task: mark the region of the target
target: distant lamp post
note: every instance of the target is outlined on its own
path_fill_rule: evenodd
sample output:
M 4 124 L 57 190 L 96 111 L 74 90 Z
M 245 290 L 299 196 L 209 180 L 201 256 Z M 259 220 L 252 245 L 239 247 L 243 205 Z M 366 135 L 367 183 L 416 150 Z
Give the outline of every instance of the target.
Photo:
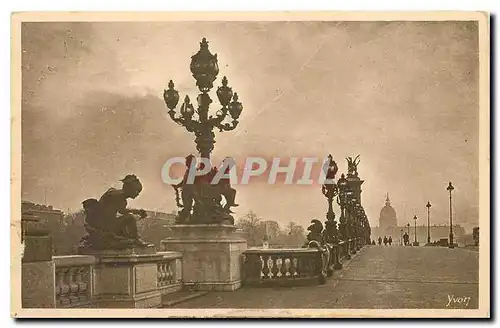
M 429 200 L 426 206 L 427 208 L 427 220 L 428 218 L 427 227 L 427 243 L 429 244 L 431 243 L 430 232 L 430 209 L 432 205 L 431 206 L 430 202 Z
M 409 236 L 410 233 L 410 223 L 407 223 L 407 230 Z
M 449 204 L 450 208 L 449 212 L 450 216 L 450 223 L 449 242 L 449 248 L 454 248 L 453 233 L 453 228 L 452 209 L 452 192 L 454 189 L 453 185 L 452 184 L 450 180 L 447 190 L 449 191 L 449 200 L 450 198 Z
M 403 243 L 403 229 L 401 229 L 400 232 L 400 244 L 402 247 Z
M 417 227 L 416 223 L 417 221 L 417 217 L 418 216 L 414 215 L 413 219 L 415 223 L 415 231 L 414 242 L 414 246 L 418 246 L 417 237 Z

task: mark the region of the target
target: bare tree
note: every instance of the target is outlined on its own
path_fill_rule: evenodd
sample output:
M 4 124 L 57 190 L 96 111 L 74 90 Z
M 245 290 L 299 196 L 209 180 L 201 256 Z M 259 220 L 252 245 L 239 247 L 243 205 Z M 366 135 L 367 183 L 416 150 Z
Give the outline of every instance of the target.
M 255 246 L 261 243 L 263 238 L 262 229 L 260 224 L 260 220 L 256 214 L 252 210 L 238 220 L 237 225 L 246 234 L 248 245 Z

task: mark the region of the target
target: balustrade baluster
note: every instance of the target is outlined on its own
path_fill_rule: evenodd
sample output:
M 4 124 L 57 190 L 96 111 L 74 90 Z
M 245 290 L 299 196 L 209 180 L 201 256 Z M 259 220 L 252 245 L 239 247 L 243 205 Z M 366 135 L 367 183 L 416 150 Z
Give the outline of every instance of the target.
M 56 293 L 56 299 L 57 305 L 61 305 L 61 298 L 63 294 L 64 282 L 64 271 L 59 268 L 57 268 L 56 271 L 56 285 L 55 289 Z
M 289 265 L 288 255 L 285 255 L 281 257 L 280 277 L 281 278 L 286 278 L 288 273 Z
M 295 255 L 292 255 L 290 259 L 290 275 L 293 279 L 294 278 L 297 276 L 298 276 L 297 269 L 298 265 L 298 261 Z
M 78 295 L 79 285 L 76 283 L 75 278 L 76 271 L 79 269 L 73 267 L 68 270 L 67 274 L 69 286 L 70 287 L 69 294 L 70 303 L 74 303 L 78 301 L 79 299 Z
M 160 287 L 162 286 L 162 275 L 163 265 L 162 263 L 158 263 L 157 266 L 157 286 Z
M 167 284 L 172 284 L 174 276 L 174 274 L 172 268 L 172 261 L 170 261 L 166 263 L 167 271 Z
M 262 268 L 263 266 L 261 258 L 258 254 L 246 254 L 245 257 L 245 265 L 246 279 L 247 279 L 251 281 L 258 281 L 261 279 L 262 273 Z
M 261 277 L 265 280 L 269 279 L 270 278 L 269 274 L 270 272 L 269 265 L 268 260 L 269 262 L 269 255 L 263 255 L 262 258 L 264 263 L 263 264 L 263 270 L 262 268 L 263 277 Z
M 272 274 L 272 278 L 275 279 L 279 277 L 277 275 L 279 271 L 278 265 L 277 263 L 279 259 L 278 255 L 273 255 L 271 256 L 272 268 L 271 270 Z
M 76 267 L 75 277 L 75 281 L 78 286 L 78 290 L 77 295 L 79 301 L 84 301 L 88 299 L 87 287 L 86 278 L 89 276 L 85 274 L 88 268 L 84 267 L 78 267 L 77 269 Z
M 58 268 L 57 271 L 59 272 L 58 274 L 60 278 L 59 283 L 59 291 L 60 289 L 59 298 L 59 305 L 64 307 L 70 304 L 69 294 L 70 288 L 67 278 L 67 274 L 69 270 L 69 268 Z

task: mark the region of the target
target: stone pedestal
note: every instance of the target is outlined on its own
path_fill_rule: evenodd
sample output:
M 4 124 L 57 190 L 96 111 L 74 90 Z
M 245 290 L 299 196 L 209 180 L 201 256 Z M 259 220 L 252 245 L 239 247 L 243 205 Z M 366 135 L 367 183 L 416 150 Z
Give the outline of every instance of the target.
M 54 308 L 56 301 L 55 288 L 55 267 L 53 261 L 49 261 L 22 262 L 22 266 L 22 308 Z
M 161 306 L 162 288 L 159 282 L 162 279 L 158 273 L 164 262 L 166 263 L 181 257 L 181 254 L 161 252 L 156 253 L 154 246 L 145 248 L 133 248 L 115 251 L 105 251 L 93 252 L 89 250 L 81 252 L 88 254 L 92 254 L 98 258 L 98 263 L 95 267 L 94 272 L 94 294 L 96 307 L 103 308 L 153 308 Z M 179 275 L 175 274 L 167 287 L 169 292 L 182 289 Z M 174 263 L 171 271 L 178 272 Z
M 180 252 L 183 256 L 182 262 L 183 270 L 183 281 L 185 286 L 198 290 L 229 291 L 233 291 L 241 287 L 242 281 L 242 254 L 247 248 L 247 243 L 236 230 L 237 228 L 233 225 L 205 224 L 197 225 L 175 225 L 171 227 L 173 232 L 176 237 L 165 239 L 161 243 L 163 250 Z
M 54 308 L 56 300 L 55 289 L 55 267 L 52 258 L 52 244 L 50 236 L 40 233 L 40 235 L 25 235 L 23 239 L 23 244 L 24 250 L 22 259 L 21 278 L 21 282 L 22 286 L 21 290 L 22 308 Z M 36 231 L 30 231 L 31 234 Z

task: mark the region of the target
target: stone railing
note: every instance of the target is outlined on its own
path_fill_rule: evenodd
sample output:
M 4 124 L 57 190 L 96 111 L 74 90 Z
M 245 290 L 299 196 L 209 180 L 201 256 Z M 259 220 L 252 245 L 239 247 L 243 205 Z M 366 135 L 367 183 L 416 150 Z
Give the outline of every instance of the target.
M 59 256 L 53 257 L 55 268 L 55 306 L 58 308 L 87 307 L 91 307 L 93 292 L 93 267 L 96 263 L 96 259 L 94 256 L 78 255 L 72 255 L 68 256 Z
M 245 285 L 252 286 L 286 286 L 316 283 L 323 284 L 327 276 L 332 276 L 334 270 L 342 269 L 342 262 L 351 258 L 351 254 L 355 254 L 356 250 L 364 246 L 362 241 L 356 239 L 352 239 L 347 241 L 342 241 L 337 244 L 328 244 L 323 248 L 271 249 L 248 249 L 244 254 L 245 259 L 244 264 Z
M 178 290 L 182 289 L 182 254 L 174 252 L 160 252 L 156 254 L 162 254 L 163 256 L 161 260 L 157 264 L 157 287 L 163 295 L 173 291 L 173 289 Z
M 294 285 L 312 283 L 318 283 L 322 279 L 323 259 L 323 251 L 313 248 L 304 248 L 300 249 L 249 249 L 244 253 L 245 259 L 244 263 L 245 281 L 245 285 Z

